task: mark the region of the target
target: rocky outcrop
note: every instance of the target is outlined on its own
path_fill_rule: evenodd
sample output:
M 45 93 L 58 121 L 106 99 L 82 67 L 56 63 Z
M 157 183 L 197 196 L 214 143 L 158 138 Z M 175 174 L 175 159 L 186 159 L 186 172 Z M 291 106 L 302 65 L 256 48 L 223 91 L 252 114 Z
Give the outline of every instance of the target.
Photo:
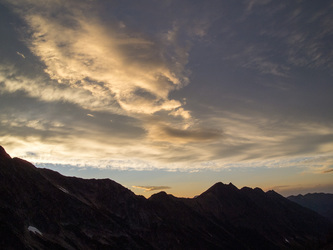
M 0 160 L 11 159 L 10 155 L 8 154 L 7 153 L 4 148 L 0 145 Z

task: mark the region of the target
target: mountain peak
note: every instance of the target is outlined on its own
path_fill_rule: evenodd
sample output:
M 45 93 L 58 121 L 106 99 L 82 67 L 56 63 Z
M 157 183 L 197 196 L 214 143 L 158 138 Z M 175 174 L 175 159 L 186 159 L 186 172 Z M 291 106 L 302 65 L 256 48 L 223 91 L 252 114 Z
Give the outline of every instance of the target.
M 208 191 L 214 191 L 231 190 L 237 190 L 239 189 L 230 182 L 229 184 L 225 184 L 221 182 L 217 182 L 219 183 L 215 183 L 212 187 L 207 190 Z
M 215 195 L 219 196 L 223 195 L 229 195 L 233 194 L 238 193 L 239 189 L 231 183 L 227 184 L 225 184 L 221 182 L 217 182 L 207 190 L 200 195 L 199 196 L 199 197 L 203 197 L 207 195 Z
M 6 152 L 4 148 L 0 145 L 0 159 L 11 159 L 11 156 Z
M 156 193 L 151 196 L 150 196 L 149 200 L 162 200 L 167 199 L 171 196 L 169 195 L 164 191 L 162 191 L 157 193 Z

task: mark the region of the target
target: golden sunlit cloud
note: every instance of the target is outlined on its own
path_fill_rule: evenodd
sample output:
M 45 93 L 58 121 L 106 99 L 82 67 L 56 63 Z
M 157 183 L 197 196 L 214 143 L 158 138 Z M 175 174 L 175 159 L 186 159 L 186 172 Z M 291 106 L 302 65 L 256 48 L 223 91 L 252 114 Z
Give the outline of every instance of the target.
M 168 113 L 170 117 L 175 117 L 176 126 L 181 126 L 182 130 L 163 128 L 164 140 L 168 137 L 184 142 L 204 139 L 205 136 L 212 137 L 209 132 L 201 132 L 197 129 L 185 132 L 191 125 L 191 113 L 183 108 L 184 102 L 169 98 L 169 93 L 188 84 L 188 72 L 185 68 L 188 61 L 188 47 L 182 47 L 177 42 L 178 29 L 174 26 L 168 31 L 162 32 L 160 40 L 152 39 L 139 33 L 135 33 L 127 28 L 125 22 L 104 25 L 94 11 L 94 7 L 87 1 L 78 8 L 74 0 L 63 4 L 59 2 L 45 3 L 37 0 L 33 0 L 28 3 L 18 0 L 10 3 L 16 7 L 16 11 L 22 16 L 28 25 L 30 35 L 25 41 L 31 52 L 41 60 L 46 66 L 44 71 L 52 81 L 45 78 L 31 79 L 23 76 L 13 68 L 2 70 L 2 76 L 6 91 L 13 92 L 23 89 L 31 96 L 48 101 L 64 100 L 77 104 L 83 108 L 93 111 L 107 111 L 141 119 L 140 115 L 157 116 L 157 112 L 164 111 Z M 151 138 L 154 132 L 150 131 L 150 126 L 144 126 Z
M 164 190 L 169 189 L 172 187 L 166 186 L 132 186 L 133 188 L 137 188 L 142 189 L 146 191 L 151 191 Z
M 187 84 L 187 78 L 178 70 L 173 70 L 172 66 L 160 56 L 158 56 L 154 42 L 140 37 L 138 33 L 133 37 L 129 34 L 116 32 L 110 27 L 105 27 L 99 22 L 98 17 L 93 15 L 85 16 L 80 12 L 68 10 L 72 14 L 69 18 L 74 25 L 67 24 L 52 17 L 53 10 L 46 5 L 42 13 L 33 13 L 25 12 L 24 15 L 33 35 L 27 42 L 32 52 L 42 60 L 46 66 L 45 72 L 53 79 L 62 84 L 68 85 L 75 89 L 87 90 L 94 96 L 117 101 L 120 106 L 131 115 L 131 113 L 140 113 L 151 114 L 161 110 L 173 110 L 181 106 L 180 102 L 168 99 L 169 92 L 177 88 L 177 86 Z M 177 67 L 184 68 L 185 64 Z
M 190 111 L 186 110 L 185 110 L 182 108 L 177 108 L 179 109 L 175 109 L 168 114 L 174 116 L 179 116 L 184 118 L 185 119 L 190 119 L 191 117 Z

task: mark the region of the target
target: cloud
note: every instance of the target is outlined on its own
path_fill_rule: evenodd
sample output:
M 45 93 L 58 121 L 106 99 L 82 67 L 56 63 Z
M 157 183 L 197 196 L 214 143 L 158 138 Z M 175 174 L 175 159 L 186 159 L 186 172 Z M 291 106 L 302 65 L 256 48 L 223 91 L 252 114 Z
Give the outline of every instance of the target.
M 268 4 L 271 0 L 251 0 L 247 2 L 247 11 L 252 11 L 252 8 L 257 5 L 264 5 Z
M 269 189 L 274 190 L 275 190 L 275 191 L 283 189 L 287 189 L 291 187 L 290 185 L 277 185 L 279 186 L 274 186 Z
M 183 108 L 180 108 L 176 109 L 170 112 L 169 115 L 175 116 L 179 116 L 184 118 L 185 119 L 189 119 L 191 118 L 190 111 L 186 110 L 183 109 Z
M 3 83 L 0 86 L 0 93 L 4 94 L 7 93 L 13 93 L 23 91 L 33 98 L 37 98 L 40 100 L 49 102 L 62 101 L 73 103 L 90 110 L 106 110 L 115 113 L 125 113 L 119 109 L 119 105 L 115 103 L 111 96 L 106 97 L 92 95 L 90 91 L 85 89 L 72 88 L 72 87 L 64 84 L 60 84 L 54 81 L 48 79 L 42 75 L 37 76 L 34 78 L 23 75 L 12 65 L 0 65 L 0 81 Z
M 159 2 L 155 7 L 160 11 L 145 11 L 146 6 L 132 5 L 126 7 L 138 15 L 123 15 L 110 3 L 102 12 L 98 1 L 69 1 L 13 0 L 7 2 L 25 22 L 26 33 L 20 36 L 32 53 L 23 60 L 0 65 L 0 139 L 13 149 L 17 146 L 19 155 L 25 155 L 23 148 L 33 147 L 32 152 L 42 152 L 37 156 L 28 156 L 35 161 L 46 162 L 47 156 L 54 162 L 69 163 L 75 154 L 80 164 L 125 169 L 135 168 L 140 169 L 167 168 L 173 170 L 182 168 L 188 171 L 210 167 L 214 169 L 230 168 L 236 160 L 240 165 L 278 167 L 303 165 L 308 169 L 317 173 L 328 170 L 327 157 L 331 157 L 333 138 L 332 124 L 329 115 L 324 119 L 285 115 L 289 109 L 306 110 L 298 100 L 304 85 L 307 89 L 312 83 L 290 77 L 295 67 L 329 67 L 331 62 L 330 52 L 324 53 L 325 48 L 331 48 L 326 42 L 332 26 L 326 8 L 320 13 L 302 16 L 289 5 L 265 1 L 249 1 L 246 17 L 242 11 L 235 15 L 222 4 L 201 2 L 197 5 L 176 1 Z M 188 88 L 188 103 L 180 96 L 185 92 L 177 91 L 189 83 L 191 60 L 200 57 L 200 65 L 209 65 L 192 73 L 196 82 Z M 189 100 L 198 87 L 205 90 L 208 98 L 214 96 L 214 108 L 197 110 L 198 105 L 206 106 L 206 100 L 200 98 L 206 94 L 200 92 L 196 98 Z M 266 87 L 279 82 L 288 95 L 281 95 L 256 85 L 258 78 L 264 79 Z M 227 99 L 243 92 L 249 102 L 239 102 L 242 98 Z M 33 63 L 32 70 L 28 73 L 18 67 Z M 233 71 L 233 64 L 252 70 Z M 290 91 L 292 85 L 299 80 L 302 86 L 295 86 L 295 92 Z M 27 50 L 15 46 L 14 55 Z M 307 107 L 314 105 L 306 94 Z M 309 23 L 305 29 L 299 28 L 299 23 Z M 258 22 L 257 16 L 262 16 L 264 22 Z M 201 72 L 205 77 L 195 79 Z M 193 45 L 193 56 L 188 55 Z M 289 108 L 289 102 L 297 104 Z M 140 26 L 136 21 L 140 15 Z M 103 160 L 94 161 L 95 157 Z
M 323 173 L 329 173 L 333 172 L 333 168 L 325 170 L 324 169 Z
M 193 121 L 190 111 L 184 108 L 185 102 L 168 97 L 170 93 L 181 88 L 189 83 L 189 72 L 187 68 L 189 46 L 181 41 L 183 25 L 189 24 L 175 21 L 172 25 L 153 36 L 133 29 L 122 20 L 113 19 L 105 24 L 90 1 L 85 1 L 81 4 L 76 1 L 69 1 L 64 4 L 57 1 L 46 3 L 36 0 L 32 0 L 28 2 L 18 0 L 8 3 L 25 21 L 28 27 L 25 42 L 32 53 L 45 65 L 44 73 L 35 78 L 22 75 L 13 65 L 2 65 L 0 71 L 0 77 L 4 85 L 0 91 L 12 93 L 23 90 L 29 95 L 44 101 L 63 101 L 73 103 L 90 111 L 104 111 L 136 118 L 143 121 L 143 125 L 150 138 L 154 138 L 152 127 L 146 124 L 145 119 L 164 119 L 168 116 L 168 126 L 163 126 L 159 132 L 165 135 L 163 140 L 173 139 L 184 142 L 211 140 L 215 136 L 216 132 L 198 128 L 192 129 Z M 207 22 L 202 22 L 195 27 L 208 26 Z
M 151 124 L 146 124 L 147 129 L 149 138 L 154 141 L 162 141 L 176 143 L 202 142 L 206 142 L 217 139 L 221 138 L 222 134 L 219 130 L 207 130 L 203 128 L 191 128 L 189 124 L 188 127 L 186 124 L 184 128 L 178 128 L 173 125 L 160 122 L 156 121 L 152 121 Z
M 24 54 L 20 53 L 21 52 L 16 52 L 17 54 L 18 55 L 22 57 L 24 60 L 25 58 Z
M 146 191 L 153 191 L 162 190 L 169 189 L 172 187 L 166 186 L 131 186 L 134 188 L 144 189 Z
M 102 98 L 110 103 L 116 101 L 120 107 L 131 115 L 138 113 L 151 114 L 161 110 L 171 111 L 181 106 L 181 102 L 167 98 L 170 92 L 188 83 L 185 68 L 187 52 L 172 41 L 168 42 L 168 48 L 159 48 L 164 45 L 139 33 L 134 33 L 124 26 L 120 29 L 114 24 L 105 25 L 92 10 L 93 6 L 86 2 L 80 7 L 71 8 L 75 0 L 63 6 L 56 3 L 39 5 L 39 1 L 30 1 L 28 9 L 21 1 L 17 1 L 17 7 L 30 28 L 31 36 L 26 42 L 31 51 L 46 65 L 45 72 L 54 80 L 63 85 L 82 91 L 89 91 L 93 97 Z M 164 53 L 174 53 L 172 61 L 168 61 Z
M 320 193 L 324 192 L 327 193 L 331 193 L 333 189 L 333 185 L 331 184 L 293 184 L 295 185 L 291 185 L 281 186 L 282 187 L 277 186 L 272 188 L 268 188 L 265 190 L 272 190 L 272 189 L 285 196 L 285 197 L 293 195 L 313 193 L 318 192 L 316 193 Z
M 220 134 L 216 132 L 207 131 L 201 130 L 188 130 L 178 129 L 166 126 L 165 126 L 161 128 L 161 132 L 162 136 L 159 138 L 171 139 L 183 141 L 202 141 L 214 139 L 220 136 Z
M 316 152 L 315 154 L 330 154 L 333 144 L 332 129 L 330 123 L 326 124 L 314 121 L 294 120 L 290 119 L 286 120 L 277 116 L 276 117 L 256 115 L 251 116 L 227 112 L 222 112 L 224 113 L 210 118 L 208 117 L 201 117 L 212 124 L 223 124 L 223 141 L 217 146 L 215 144 L 211 150 L 217 150 L 214 154 L 225 157 L 232 156 L 231 151 L 236 155 L 243 156 L 247 155 L 247 159 L 269 158 L 307 155 Z
M 252 53 L 247 54 L 246 56 L 248 60 L 243 63 L 242 66 L 248 68 L 257 70 L 262 74 L 268 74 L 276 76 L 286 77 L 288 76 L 287 71 L 290 69 L 286 66 L 275 62 L 273 62 L 263 56 L 259 55 L 256 55 L 254 51 L 252 55 Z M 245 54 L 242 55 L 245 56 Z
M 278 2 L 267 0 L 252 0 L 245 3 L 247 7 L 246 11 L 239 11 L 239 15 L 231 16 L 229 21 L 225 23 L 226 28 L 219 31 L 223 31 L 222 43 L 234 43 L 227 47 L 223 54 L 224 59 L 242 67 L 257 71 L 260 75 L 265 75 L 285 78 L 290 77 L 294 78 L 298 68 L 315 69 L 322 68 L 331 72 L 333 63 L 330 40 L 333 22 L 330 16 L 331 7 L 328 2 L 305 4 L 304 2 L 297 4 L 290 2 Z M 238 22 L 242 25 L 242 29 L 236 29 Z M 257 22 L 257 16 L 261 16 L 261 21 Z
M 271 186 L 264 189 L 265 191 L 274 190 L 274 191 L 279 193 L 281 194 L 285 191 L 291 189 L 296 189 L 296 188 L 300 189 L 302 188 L 291 185 L 279 185 L 275 186 Z

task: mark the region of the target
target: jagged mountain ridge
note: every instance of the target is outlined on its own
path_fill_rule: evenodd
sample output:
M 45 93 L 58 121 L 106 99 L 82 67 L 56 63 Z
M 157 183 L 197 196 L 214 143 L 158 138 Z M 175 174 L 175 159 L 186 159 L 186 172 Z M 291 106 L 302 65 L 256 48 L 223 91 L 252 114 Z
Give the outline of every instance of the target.
M 265 192 L 258 188 L 254 189 L 246 188 L 239 189 L 231 184 L 218 183 L 194 199 L 178 198 L 163 192 L 153 195 L 148 199 L 137 195 L 112 180 L 106 179 L 98 180 L 92 179 L 88 180 L 74 177 L 66 177 L 52 170 L 35 168 L 31 163 L 18 158 L 11 158 L 0 145 L 0 231 L 1 235 L 0 248 L 9 249 L 150 249 L 265 249 L 301 248 L 308 247 L 315 249 L 322 247 L 332 239 L 333 225 L 311 210 L 302 207 L 281 196 L 273 191 Z

